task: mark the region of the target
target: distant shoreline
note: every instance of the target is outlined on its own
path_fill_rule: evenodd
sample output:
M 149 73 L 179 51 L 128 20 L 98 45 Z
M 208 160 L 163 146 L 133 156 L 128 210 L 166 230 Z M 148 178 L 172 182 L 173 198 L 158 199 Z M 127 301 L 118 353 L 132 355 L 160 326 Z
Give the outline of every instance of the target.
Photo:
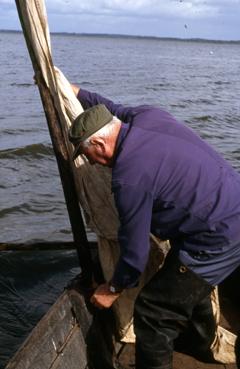
M 223 44 L 221 43 L 236 44 L 240 44 L 240 40 L 217 40 L 213 39 L 195 38 L 184 38 L 170 37 L 148 36 L 135 35 L 119 34 L 96 33 L 84 33 L 64 32 L 51 32 L 51 35 L 56 35 L 73 36 L 80 37 L 78 36 L 91 37 L 97 37 L 102 38 L 100 37 L 117 38 L 139 39 L 159 40 L 166 41 L 172 41 L 193 42 L 218 43 Z M 22 33 L 22 31 L 20 30 L 10 30 L 0 29 L 0 33 Z

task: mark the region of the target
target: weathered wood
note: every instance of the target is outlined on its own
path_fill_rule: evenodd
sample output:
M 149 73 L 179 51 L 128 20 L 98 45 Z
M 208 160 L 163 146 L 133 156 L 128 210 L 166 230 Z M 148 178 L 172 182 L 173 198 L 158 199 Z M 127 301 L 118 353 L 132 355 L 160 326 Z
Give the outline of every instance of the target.
M 88 358 L 88 348 L 86 342 L 86 338 L 88 335 L 93 322 L 93 318 L 86 305 L 84 295 L 76 291 L 70 289 L 65 291 L 37 325 L 22 346 L 8 364 L 5 369 L 66 369 L 83 369 L 87 368 Z M 77 315 L 81 320 L 77 322 L 76 315 L 72 303 L 73 302 L 79 306 L 76 308 L 81 310 L 81 316 Z M 104 341 L 100 330 L 97 335 L 100 340 Z
M 235 364 L 231 364 L 227 365 L 226 364 L 208 363 L 201 362 L 189 356 L 182 354 L 178 353 L 174 353 L 173 360 L 173 369 L 177 369 L 181 368 L 188 369 L 237 369 L 237 367 Z
M 174 351 L 173 358 L 173 369 L 181 369 L 179 368 L 186 369 L 237 369 L 237 366 L 234 364 L 228 364 L 228 365 L 213 363 L 209 363 L 201 362 L 187 355 L 175 352 Z M 133 344 L 126 344 L 122 351 L 120 356 L 119 358 L 119 362 L 121 366 L 121 368 L 128 369 L 135 369 L 134 352 L 135 349 Z
M 116 357 L 115 342 L 114 330 L 115 328 L 113 314 L 111 310 L 100 310 L 92 305 L 87 303 L 82 299 L 82 295 L 73 289 L 69 290 L 69 297 L 71 301 L 76 319 L 79 323 L 88 349 L 88 358 L 90 367 L 96 369 L 112 369 L 119 368 Z M 90 311 L 92 315 L 88 315 Z M 85 310 L 87 306 L 88 310 Z
M 53 363 L 61 353 L 65 342 L 68 338 L 74 328 L 76 322 L 71 310 L 71 304 L 66 291 L 57 301 L 34 329 L 20 349 L 7 366 L 6 369 L 37 369 L 50 368 Z
M 76 191 L 74 178 L 70 161 L 70 155 L 68 150 L 68 146 L 66 142 L 66 128 L 61 126 L 57 111 L 55 108 L 51 94 L 44 82 L 42 74 L 29 38 L 28 30 L 26 29 L 25 22 L 21 9 L 21 0 L 15 0 L 24 35 L 32 63 L 46 117 L 51 138 L 59 170 L 67 207 L 75 244 L 77 249 L 81 269 L 85 277 L 90 283 L 92 279 L 92 267 L 91 254 L 88 247 L 88 243 L 84 223 L 83 221 Z
M 82 294 L 73 289 L 69 289 L 68 291 L 68 295 L 71 302 L 72 308 L 75 316 L 78 323 L 81 327 L 82 333 L 85 340 L 88 333 L 89 329 L 93 322 L 93 318 L 92 314 L 89 314 L 89 309 L 87 308 L 85 299 Z M 90 310 L 92 307 L 92 311 L 93 313 L 93 308 L 94 307 L 90 306 Z
M 57 358 L 50 369 L 88 369 L 87 363 L 88 365 L 87 354 L 87 347 L 83 337 L 81 333 L 81 329 L 77 326 L 75 326 L 72 334 L 62 352 Z
M 77 248 L 74 242 L 36 242 L 32 243 L 0 243 L 0 251 L 43 251 L 50 250 L 48 251 L 55 250 L 68 250 Z M 88 242 L 88 247 L 89 245 L 90 249 L 94 249 L 97 247 L 97 243 L 92 241 L 93 242 Z
M 113 325 L 109 316 L 111 312 L 100 311 L 86 302 L 85 294 L 79 292 L 70 288 L 63 293 L 49 311 L 37 325 L 19 350 L 4 369 L 81 369 L 89 367 L 93 369 L 114 369 L 118 367 L 113 363 L 114 359 L 113 345 L 107 345 L 111 335 L 106 335 L 106 329 L 112 329 Z

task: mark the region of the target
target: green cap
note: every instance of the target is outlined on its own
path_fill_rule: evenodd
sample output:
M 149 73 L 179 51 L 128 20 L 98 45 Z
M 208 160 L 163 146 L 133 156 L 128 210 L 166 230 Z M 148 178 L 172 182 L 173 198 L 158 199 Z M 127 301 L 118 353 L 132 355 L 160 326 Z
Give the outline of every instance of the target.
M 103 103 L 90 108 L 86 110 L 77 117 L 74 121 L 72 125 L 69 130 L 69 140 L 74 144 L 75 148 L 72 158 L 74 161 L 79 154 L 81 143 L 108 123 L 113 119 L 113 116 Z

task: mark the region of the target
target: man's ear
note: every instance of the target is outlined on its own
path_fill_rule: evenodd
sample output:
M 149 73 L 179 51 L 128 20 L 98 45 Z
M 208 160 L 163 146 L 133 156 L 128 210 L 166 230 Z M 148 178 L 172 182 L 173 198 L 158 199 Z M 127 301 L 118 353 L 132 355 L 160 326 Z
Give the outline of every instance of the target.
M 90 139 L 90 143 L 95 146 L 98 146 L 101 150 L 101 151 L 105 152 L 106 148 L 106 143 L 104 138 L 100 137 L 94 137 Z

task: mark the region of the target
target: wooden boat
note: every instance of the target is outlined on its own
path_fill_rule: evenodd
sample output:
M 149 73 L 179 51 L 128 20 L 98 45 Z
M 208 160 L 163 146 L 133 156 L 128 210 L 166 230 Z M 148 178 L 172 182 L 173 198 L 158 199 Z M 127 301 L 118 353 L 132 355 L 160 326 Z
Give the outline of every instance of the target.
M 5 369 L 110 369 L 127 369 L 134 368 L 134 345 L 118 342 L 115 336 L 115 326 L 113 314 L 111 310 L 100 310 L 92 306 L 89 300 L 92 290 L 86 289 L 80 275 L 74 279 L 47 313 L 35 327 L 32 332 L 8 364 Z M 233 279 L 228 280 L 221 287 L 220 291 L 221 303 L 223 311 L 221 324 L 226 328 L 230 329 L 236 332 L 240 329 L 239 312 L 236 307 L 237 301 L 235 301 L 235 305 L 230 301 L 231 293 L 231 286 L 234 286 L 239 277 L 239 270 L 233 277 Z M 174 352 L 173 369 L 179 369 L 180 365 L 186 369 L 237 369 L 236 364 L 226 365 L 211 363 L 203 363 L 189 356 Z M 31 245 L 31 249 L 39 248 L 39 245 Z M 4 247 L 10 249 L 10 244 Z M 67 244 L 67 247 L 72 246 L 72 244 Z
M 100 328 L 101 324 L 101 319 L 97 323 L 97 318 L 87 306 L 84 295 L 80 293 L 74 288 L 70 288 L 65 290 L 48 312 L 37 325 L 19 350 L 8 364 L 5 369 L 42 369 L 46 368 L 63 369 L 107 368 L 112 368 L 111 363 L 110 350 L 106 346 L 106 340 L 104 337 L 105 332 Z M 96 350 L 100 355 L 96 356 Z
M 79 274 L 70 284 L 36 326 L 4 369 L 84 369 L 88 368 L 97 369 L 124 368 L 119 364 L 118 357 L 122 352 L 125 344 L 116 341 L 114 337 L 114 320 L 112 310 L 102 311 L 93 307 L 89 302 L 89 297 L 92 291 L 83 287 L 83 283 Z
M 51 368 L 77 368 L 81 369 L 86 368 L 87 362 L 87 356 L 85 340 L 83 333 L 88 328 L 91 323 L 91 318 L 87 313 L 84 302 L 79 294 L 77 294 L 77 300 L 81 309 L 82 318 L 84 325 L 81 326 L 77 324 L 76 316 L 73 309 L 71 299 L 74 300 L 75 295 L 74 291 L 65 291 L 59 298 L 46 315 L 42 319 L 32 332 L 26 341 L 17 353 L 9 363 L 6 368 L 11 369 L 16 368 L 23 369 L 32 368 L 36 369 Z

